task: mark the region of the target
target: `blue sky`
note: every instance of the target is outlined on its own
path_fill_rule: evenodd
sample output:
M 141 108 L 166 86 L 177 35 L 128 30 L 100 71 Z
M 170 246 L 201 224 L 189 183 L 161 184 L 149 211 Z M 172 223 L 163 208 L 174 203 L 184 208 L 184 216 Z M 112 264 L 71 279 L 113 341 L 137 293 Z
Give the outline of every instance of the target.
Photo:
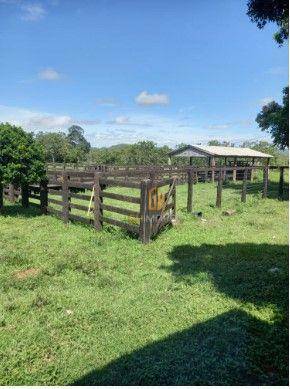
M 270 139 L 267 135 L 259 130 L 254 119 L 263 104 L 273 99 L 280 101 L 282 88 L 288 84 L 288 59 L 287 46 L 279 48 L 272 37 L 277 26 L 271 25 L 260 31 L 246 16 L 246 0 L 45 0 L 34 1 L 16 0 L 0 0 L 0 70 L 0 121 L 10 121 L 32 131 L 64 130 L 74 123 L 82 126 L 90 142 L 95 146 L 101 146 L 150 139 L 161 145 L 166 144 L 172 147 L 182 142 L 206 144 L 209 139 L 224 139 L 239 143 L 246 139 Z

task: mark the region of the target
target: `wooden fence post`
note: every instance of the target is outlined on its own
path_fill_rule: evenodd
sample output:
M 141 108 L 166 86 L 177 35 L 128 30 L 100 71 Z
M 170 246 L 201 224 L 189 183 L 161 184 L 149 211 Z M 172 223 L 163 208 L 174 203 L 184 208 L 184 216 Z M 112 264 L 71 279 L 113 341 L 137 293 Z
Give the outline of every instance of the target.
M 29 206 L 29 185 L 27 183 L 23 183 L 21 186 L 21 202 L 23 207 L 26 208 Z
M 48 199 L 48 195 L 47 180 L 42 180 L 40 183 L 40 205 L 41 213 L 43 214 L 47 214 Z
M 176 219 L 176 203 L 177 205 L 176 200 L 176 184 L 172 192 L 172 196 L 173 210 L 172 218 L 175 219 Z M 176 178 L 174 177 L 177 182 L 177 176 Z
M 220 168 L 218 178 L 217 190 L 216 203 L 216 207 L 220 208 L 221 207 L 222 195 L 222 189 L 223 175 L 222 168 Z
M 150 180 L 146 179 L 141 182 L 140 201 L 140 220 L 139 233 L 139 237 L 143 244 L 144 243 L 149 243 L 150 241 L 150 237 L 151 233 L 150 228 L 150 223 L 148 209 L 148 192 L 149 188 Z
M 70 210 L 69 205 L 69 189 L 68 182 L 69 176 L 68 178 L 68 173 L 64 170 L 62 174 L 62 193 L 63 209 L 62 214 L 64 223 L 66 223 L 66 225 L 69 221 L 69 214 Z
M 280 171 L 279 186 L 278 198 L 279 200 L 283 200 L 284 188 L 284 168 L 282 167 L 280 167 Z
M 265 168 L 264 166 L 263 175 L 263 191 L 262 198 L 267 198 L 268 187 L 268 183 L 269 169 L 267 165 Z
M 245 168 L 243 178 L 243 182 L 241 196 L 241 202 L 246 202 L 247 186 L 248 170 L 249 169 Z
M 8 196 L 9 202 L 14 203 L 15 201 L 15 196 L 14 192 L 15 188 L 14 189 L 14 184 L 9 184 L 8 189 Z
M 187 204 L 187 212 L 191 213 L 193 209 L 193 172 L 192 167 L 188 172 L 188 187 Z
M 101 193 L 100 179 L 101 173 L 94 172 L 94 228 L 98 231 L 102 229 L 102 220 L 101 200 Z
M 0 215 L 3 210 L 3 200 L 4 192 L 3 194 L 4 188 L 3 184 L 0 180 Z

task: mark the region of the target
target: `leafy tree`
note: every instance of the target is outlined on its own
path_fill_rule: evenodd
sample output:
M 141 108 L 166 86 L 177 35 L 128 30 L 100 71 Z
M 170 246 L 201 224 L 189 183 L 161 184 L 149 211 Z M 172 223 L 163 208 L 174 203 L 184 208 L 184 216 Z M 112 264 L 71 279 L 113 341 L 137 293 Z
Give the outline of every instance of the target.
M 266 131 L 270 133 L 273 139 L 273 143 L 277 146 L 283 150 L 289 147 L 289 88 L 287 87 L 283 89 L 283 105 L 278 104 L 277 102 L 273 101 L 262 107 L 261 112 L 257 115 L 256 120 L 258 124 L 262 131 Z
M 95 148 L 91 149 L 88 159 L 91 163 L 100 164 L 125 165 L 140 165 L 163 164 L 167 164 L 168 160 L 168 154 L 171 149 L 167 146 L 158 147 L 154 142 L 150 141 L 144 141 L 134 144 L 126 145 L 117 145 L 106 148 L 107 147 L 99 148 Z
M 276 146 L 272 143 L 270 143 L 266 141 L 246 141 L 240 146 L 243 147 L 247 147 L 273 156 L 273 159 L 271 159 L 271 164 L 280 164 L 284 165 L 288 164 L 288 158 L 287 153 L 282 151 Z
M 8 123 L 0 123 L 0 182 L 11 183 L 18 185 L 23 185 L 36 182 L 45 177 L 44 153 L 42 148 L 35 140 L 32 133 L 27 133 L 20 127 L 15 126 Z
M 53 132 L 47 133 L 39 132 L 34 138 L 43 146 L 45 154 L 45 160 L 48 162 L 66 162 L 68 159 L 69 148 L 71 147 L 68 141 L 65 133 L 59 132 Z
M 275 33 L 274 38 L 279 45 L 283 44 L 288 38 L 289 26 L 289 0 L 249 0 L 248 3 L 248 8 L 247 15 L 250 17 L 251 21 L 257 24 L 258 28 L 262 29 L 268 22 L 275 22 L 278 26 L 279 30 Z
M 86 139 L 84 135 L 84 131 L 80 126 L 74 125 L 68 129 L 68 132 L 67 139 L 71 147 L 71 148 L 69 152 L 69 161 L 72 162 L 78 162 L 86 159 L 86 155 L 89 153 L 91 146 L 89 142 Z
M 132 165 L 145 165 L 162 164 L 167 163 L 168 159 L 168 152 L 171 150 L 166 146 L 158 148 L 154 142 L 150 141 L 141 141 L 137 143 L 130 146 L 128 159 L 128 163 Z

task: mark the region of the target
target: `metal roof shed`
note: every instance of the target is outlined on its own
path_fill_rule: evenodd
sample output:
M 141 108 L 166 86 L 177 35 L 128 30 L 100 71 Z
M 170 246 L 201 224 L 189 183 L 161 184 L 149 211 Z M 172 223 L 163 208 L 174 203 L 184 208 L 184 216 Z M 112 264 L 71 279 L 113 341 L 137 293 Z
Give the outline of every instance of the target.
M 232 158 L 235 166 L 238 158 L 249 159 L 249 157 L 254 165 L 255 159 L 260 159 L 264 160 L 269 165 L 269 160 L 272 156 L 272 155 L 264 153 L 248 148 L 237 147 L 217 146 L 202 146 L 188 145 L 173 151 L 169 153 L 169 159 L 171 163 L 171 157 L 177 156 L 178 157 L 190 157 L 190 164 L 192 164 L 193 158 L 209 158 L 210 164 L 211 166 L 215 166 L 215 158 L 225 158 L 225 165 L 228 159 Z

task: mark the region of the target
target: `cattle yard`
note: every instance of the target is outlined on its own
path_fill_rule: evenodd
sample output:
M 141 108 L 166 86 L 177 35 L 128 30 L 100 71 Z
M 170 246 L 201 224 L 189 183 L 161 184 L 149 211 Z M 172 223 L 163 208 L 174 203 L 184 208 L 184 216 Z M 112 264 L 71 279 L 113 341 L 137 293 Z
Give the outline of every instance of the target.
M 97 230 L 101 230 L 104 223 L 119 227 L 138 237 L 144 243 L 148 243 L 165 226 L 176 220 L 176 185 L 187 184 L 187 200 L 186 211 L 192 214 L 194 206 L 194 185 L 200 182 L 212 182 L 216 187 L 215 207 L 220 208 L 222 204 L 222 197 L 223 189 L 228 182 L 242 181 L 240 197 L 241 202 L 246 202 L 247 195 L 253 183 L 259 183 L 259 190 L 262 198 L 266 198 L 268 192 L 269 172 L 279 169 L 279 182 L 277 198 L 282 199 L 285 190 L 284 179 L 284 173 L 288 166 L 252 166 L 232 167 L 228 166 L 199 168 L 190 165 L 182 166 L 165 165 L 161 166 L 148 166 L 124 167 L 101 165 L 96 166 L 90 166 L 83 169 L 77 168 L 53 169 L 48 165 L 47 172 L 47 180 L 17 189 L 11 184 L 3 189 L 3 197 L 12 203 L 21 199 L 22 205 L 27 208 L 30 204 L 37 205 L 43 214 L 51 214 L 61 218 L 66 224 L 70 221 L 75 221 L 91 225 Z M 115 191 L 122 187 L 122 194 Z M 0 209 L 3 204 L 3 199 L 0 200 Z

